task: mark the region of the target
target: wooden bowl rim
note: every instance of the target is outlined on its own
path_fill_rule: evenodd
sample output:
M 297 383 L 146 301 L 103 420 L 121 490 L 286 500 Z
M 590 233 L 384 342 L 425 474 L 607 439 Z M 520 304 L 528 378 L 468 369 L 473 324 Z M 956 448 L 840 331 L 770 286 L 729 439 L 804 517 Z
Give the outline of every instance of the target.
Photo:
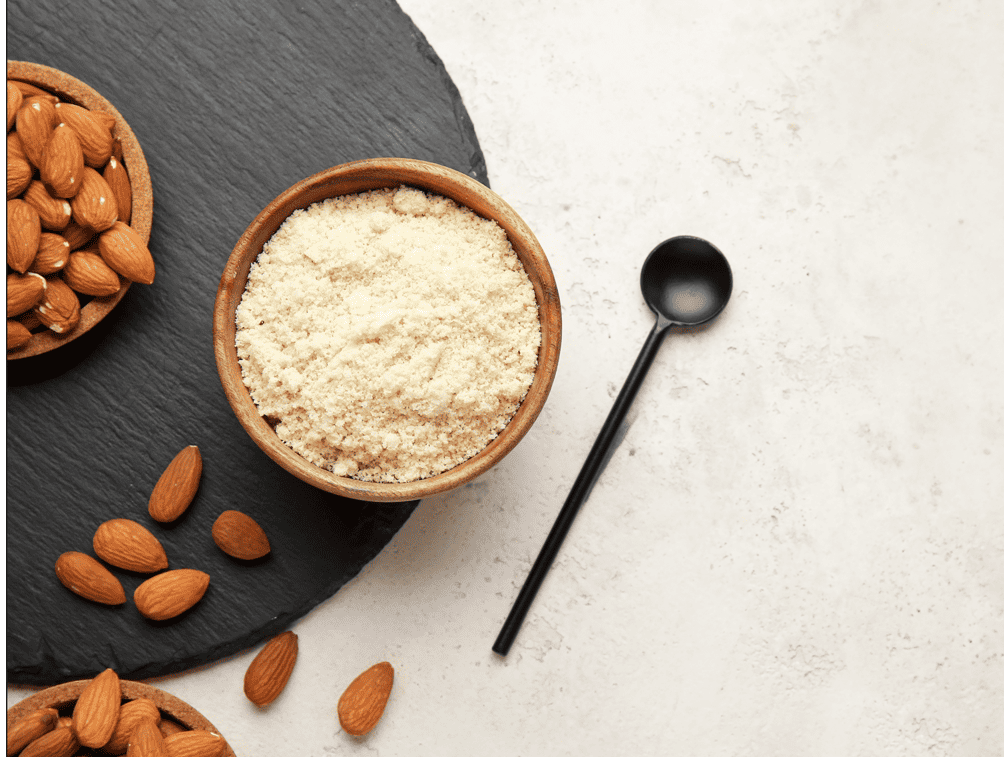
M 386 502 L 406 502 L 452 490 L 478 477 L 506 456 L 525 435 L 538 416 L 551 389 L 557 365 L 561 339 L 560 302 L 551 268 L 540 244 L 528 226 L 500 196 L 468 175 L 435 163 L 405 158 L 372 158 L 343 164 L 315 173 L 284 191 L 261 211 L 238 240 L 222 273 L 214 309 L 214 352 L 223 389 L 241 425 L 264 452 L 289 473 L 322 490 L 352 499 Z M 325 198 L 403 184 L 448 197 L 484 217 L 495 220 L 504 230 L 535 287 L 542 337 L 535 376 L 525 399 L 505 429 L 480 453 L 448 471 L 425 479 L 402 483 L 375 483 L 337 476 L 307 461 L 281 441 L 259 413 L 242 381 L 235 345 L 235 314 L 246 284 L 248 271 L 264 244 L 292 212 Z
M 147 698 L 153 701 L 160 711 L 179 723 L 193 730 L 208 730 L 226 738 L 204 715 L 179 698 L 162 690 L 145 683 L 135 681 L 121 680 L 122 698 L 129 701 L 140 698 Z M 43 689 L 17 703 L 7 710 L 7 729 L 27 714 L 38 709 L 49 707 L 56 709 L 64 708 L 75 702 L 92 679 L 85 679 L 67 682 Z M 226 754 L 230 757 L 235 756 L 228 742 Z
M 46 90 L 66 100 L 90 109 L 108 113 L 116 119 L 115 135 L 122 143 L 123 158 L 132 188 L 132 203 L 130 226 L 148 243 L 151 234 L 153 209 L 152 183 L 147 162 L 136 135 L 119 111 L 103 96 L 89 85 L 62 71 L 45 65 L 28 62 L 7 60 L 7 79 L 25 82 Z M 104 319 L 119 303 L 130 286 L 131 281 L 123 280 L 123 284 L 115 294 L 104 297 L 95 297 L 82 307 L 80 321 L 75 329 L 63 335 L 48 330 L 34 334 L 31 340 L 23 347 L 7 352 L 7 360 L 16 360 L 50 352 L 80 337 Z

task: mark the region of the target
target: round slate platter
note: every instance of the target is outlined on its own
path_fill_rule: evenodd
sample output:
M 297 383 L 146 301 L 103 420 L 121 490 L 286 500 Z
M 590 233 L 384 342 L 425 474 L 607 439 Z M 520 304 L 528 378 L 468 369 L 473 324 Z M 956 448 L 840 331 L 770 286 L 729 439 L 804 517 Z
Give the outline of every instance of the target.
M 365 157 L 408 157 L 441 163 L 487 182 L 484 160 L 462 101 L 437 55 L 405 14 L 390 0 L 347 2 L 247 3 L 230 0 L 146 3 L 112 2 L 67 3 L 37 0 L 7 3 L 7 59 L 37 62 L 65 71 L 97 89 L 122 112 L 144 148 L 153 182 L 154 218 L 150 246 L 158 267 L 153 286 L 134 285 L 113 313 L 87 335 L 47 355 L 7 362 L 7 683 L 42 685 L 89 677 L 110 666 L 124 678 L 141 679 L 182 671 L 250 647 L 281 630 L 337 591 L 386 545 L 419 503 L 379 504 L 342 499 L 310 488 L 275 465 L 247 438 L 227 404 L 215 369 L 211 337 L 212 310 L 219 277 L 233 245 L 258 211 L 288 186 L 324 168 Z M 72 594 L 57 581 L 52 567 L 59 554 L 70 549 L 90 553 L 92 536 L 99 523 L 114 517 L 135 518 L 163 541 L 172 567 L 198 567 L 213 576 L 208 592 L 196 608 L 169 622 L 144 621 L 131 602 L 116 608 L 93 604 Z M 203 483 L 189 512 L 169 528 L 152 521 L 145 508 L 153 485 L 174 454 L 189 443 L 199 445 L 204 459 Z M 250 566 L 225 556 L 210 539 L 211 523 L 225 509 L 240 509 L 258 520 L 271 538 L 273 554 Z M 130 596 L 143 577 L 115 570 Z

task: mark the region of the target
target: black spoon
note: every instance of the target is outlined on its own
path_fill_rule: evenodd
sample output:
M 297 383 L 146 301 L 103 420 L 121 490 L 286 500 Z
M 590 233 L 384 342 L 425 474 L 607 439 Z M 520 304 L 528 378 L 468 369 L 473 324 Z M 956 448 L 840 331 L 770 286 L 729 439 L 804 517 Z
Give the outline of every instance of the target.
M 671 326 L 696 326 L 712 320 L 724 309 L 730 297 L 733 283 L 731 270 L 725 256 L 709 242 L 690 236 L 678 236 L 662 242 L 650 253 L 641 269 L 641 293 L 657 319 L 586 460 L 492 648 L 500 656 L 508 653 L 533 600 L 558 552 L 575 516 L 600 474 L 608 451 L 632 401 L 635 397 L 664 337 Z

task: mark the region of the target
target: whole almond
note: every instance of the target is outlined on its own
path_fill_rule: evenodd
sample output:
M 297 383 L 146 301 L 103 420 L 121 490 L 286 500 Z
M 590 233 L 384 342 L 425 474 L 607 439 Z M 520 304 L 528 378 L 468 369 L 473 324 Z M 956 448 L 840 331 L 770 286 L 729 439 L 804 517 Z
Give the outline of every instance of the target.
M 256 656 L 247 669 L 244 680 L 244 693 L 250 701 L 259 706 L 264 706 L 275 700 L 286 686 L 295 664 L 298 652 L 298 637 L 293 631 L 286 631 L 270 640 Z
M 138 723 L 132 730 L 127 746 L 126 757 L 167 757 L 168 754 L 163 735 L 159 729 L 158 722 L 148 718 Z M 104 751 L 110 751 L 107 745 Z
M 7 319 L 7 350 L 15 349 L 24 345 L 30 340 L 32 335 L 30 330 L 23 324 L 19 321 Z
M 219 515 L 212 527 L 212 536 L 218 547 L 230 556 L 244 560 L 254 560 L 267 555 L 270 551 L 269 541 L 264 531 L 256 521 L 244 513 L 234 510 L 227 510 Z
M 126 753 L 130 745 L 130 739 L 135 736 L 137 727 L 144 722 L 149 722 L 158 736 L 161 736 L 158 727 L 161 717 L 159 709 L 151 699 L 142 697 L 123 703 L 120 708 L 118 720 L 114 730 L 108 742 L 103 746 L 102 751 L 116 755 Z
M 153 284 L 155 273 L 155 265 L 151 254 L 145 242 L 134 229 L 121 221 L 117 221 L 110 227 L 99 235 L 99 252 L 111 268 L 129 280 L 144 284 Z
M 47 707 L 31 711 L 14 723 L 7 731 L 7 755 L 13 755 L 18 753 L 30 742 L 55 729 L 59 718 L 58 710 Z
M 27 82 L 23 82 L 18 80 L 7 80 L 21 91 L 25 99 L 36 96 L 48 97 L 54 103 L 59 99 L 50 93 L 38 87 Z
M 79 293 L 94 296 L 105 296 L 113 294 L 119 290 L 121 286 L 119 277 L 104 261 L 98 253 L 81 250 L 70 253 L 68 262 L 63 271 L 62 277 L 70 287 Z
M 72 210 L 69 202 L 65 199 L 53 197 L 43 183 L 39 180 L 33 180 L 26 189 L 23 196 L 24 201 L 33 207 L 39 215 L 41 225 L 43 229 L 59 232 L 66 228 L 71 218 Z
M 366 670 L 353 680 L 339 699 L 337 710 L 341 726 L 348 733 L 355 736 L 362 735 L 372 730 L 381 718 L 393 685 L 394 671 L 389 662 L 381 662 Z
M 164 742 L 168 757 L 220 757 L 226 752 L 226 743 L 220 735 L 206 730 L 191 730 L 177 733 L 165 737 Z
M 31 265 L 37 252 L 41 231 L 40 220 L 37 212 L 21 198 L 7 200 L 7 264 L 14 270 L 20 273 L 26 272 Z
M 25 99 L 16 116 L 16 128 L 28 160 L 35 166 L 41 168 L 43 153 L 53 131 L 53 113 L 55 109 L 53 104 L 39 97 Z
M 70 332 L 80 321 L 80 304 L 79 299 L 73 290 L 63 281 L 56 277 L 50 277 L 47 281 L 46 290 L 38 304 L 33 309 L 43 324 L 55 333 L 60 334 Z
M 119 518 L 106 521 L 99 526 L 93 537 L 93 548 L 98 557 L 110 564 L 121 569 L 142 573 L 156 572 L 168 568 L 168 561 L 164 548 L 155 536 L 140 524 L 132 520 Z
M 71 551 L 61 554 L 54 565 L 57 577 L 63 585 L 80 596 L 95 602 L 110 605 L 123 604 L 126 600 L 124 589 L 118 579 L 99 562 L 92 557 L 83 553 Z
M 109 741 L 118 721 L 122 695 L 119 677 L 110 667 L 92 679 L 81 693 L 73 709 L 73 729 L 82 747 L 101 748 Z
M 152 620 L 159 621 L 173 618 L 189 609 L 201 600 L 210 583 L 210 576 L 205 572 L 194 569 L 175 569 L 158 574 L 141 583 L 134 593 L 134 602 L 142 615 Z
M 118 220 L 118 210 L 114 194 L 101 174 L 89 166 L 85 166 L 81 178 L 81 186 L 70 202 L 74 220 L 82 226 L 91 228 L 99 232 L 109 228 Z
M 127 170 L 122 160 L 122 151 L 121 144 L 117 139 L 114 143 L 112 155 L 103 171 L 103 175 L 115 197 L 120 220 L 127 224 L 130 222 L 131 214 L 132 190 Z
M 6 169 L 7 199 L 9 200 L 21 195 L 30 184 L 34 174 L 34 169 L 27 160 L 16 155 L 12 155 L 8 154 L 6 162 Z
M 27 161 L 27 157 L 24 151 L 22 143 L 18 135 L 15 131 L 7 134 L 6 143 L 8 158 L 15 156 Z
M 70 103 L 62 102 L 55 105 L 56 113 L 61 122 L 65 123 L 77 133 L 84 156 L 85 164 L 93 168 L 99 168 L 105 165 L 111 156 L 113 139 L 110 129 L 90 111 L 80 106 Z
M 75 250 L 80 249 L 92 242 L 96 245 L 98 241 L 93 238 L 97 235 L 92 228 L 82 226 L 71 218 L 71 219 L 60 233 L 69 244 L 71 250 Z
M 60 198 L 71 198 L 78 192 L 84 167 L 83 155 L 79 140 L 74 131 L 64 124 L 60 124 L 53 131 L 44 148 L 39 166 L 41 179 L 49 188 L 53 196 Z M 29 147 L 25 144 L 26 152 Z
M 43 232 L 40 236 L 39 247 L 29 272 L 45 276 L 58 272 L 65 267 L 71 254 L 69 244 L 61 235 L 50 232 Z
M 10 131 L 15 122 L 17 113 L 23 102 L 23 93 L 12 82 L 8 80 L 6 86 L 7 127 L 7 131 Z
M 186 727 L 171 719 L 162 717 L 159 725 L 159 729 L 162 735 L 165 739 L 171 735 L 188 730 Z
M 176 520 L 190 505 L 198 489 L 202 472 L 202 458 L 197 446 L 191 445 L 181 450 L 173 459 L 161 475 L 152 492 L 148 507 L 150 516 L 159 522 L 166 523 Z
M 28 744 L 20 754 L 20 757 L 70 757 L 77 753 L 80 744 L 73 728 L 56 728 Z
M 47 287 L 47 280 L 40 275 L 33 273 L 22 274 L 12 273 L 7 275 L 6 286 L 6 295 L 7 299 L 6 310 L 8 318 L 19 315 L 33 308 L 42 298 Z

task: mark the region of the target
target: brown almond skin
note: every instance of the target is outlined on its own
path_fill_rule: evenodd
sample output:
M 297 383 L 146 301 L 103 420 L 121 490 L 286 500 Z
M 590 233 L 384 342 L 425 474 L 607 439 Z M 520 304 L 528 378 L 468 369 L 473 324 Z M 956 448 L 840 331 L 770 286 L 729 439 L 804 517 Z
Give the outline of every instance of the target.
M 92 112 L 78 105 L 64 102 L 54 105 L 57 117 L 76 132 L 81 145 L 86 165 L 95 168 L 100 168 L 107 163 L 112 153 L 113 138 L 110 130 L 103 121 L 95 117 Z
M 61 232 L 71 220 L 72 210 L 68 201 L 64 199 L 53 197 L 43 183 L 36 179 L 29 184 L 22 198 L 37 211 L 42 228 L 48 231 Z
M 120 220 L 127 224 L 130 222 L 131 216 L 132 190 L 128 172 L 123 162 L 121 143 L 117 139 L 114 143 L 112 155 L 103 171 L 103 175 L 116 198 Z
M 8 133 L 15 122 L 17 113 L 23 102 L 23 93 L 12 82 L 8 80 L 6 86 L 7 129 Z
M 55 109 L 53 104 L 42 98 L 26 98 L 16 114 L 16 129 L 28 160 L 36 167 L 41 167 L 43 153 L 53 131 L 52 115 Z
M 67 264 L 63 270 L 62 277 L 71 288 L 79 293 L 94 296 L 105 296 L 113 294 L 121 288 L 121 282 L 118 275 L 107 265 L 98 253 L 84 250 L 69 252 Z
M 7 319 L 7 350 L 17 349 L 27 343 L 32 337 L 31 331 L 23 324 L 19 321 Z
M 28 161 L 15 155 L 8 155 L 6 163 L 6 175 L 7 197 L 8 201 L 22 194 L 30 184 L 34 175 L 34 169 Z
M 7 263 L 11 268 L 19 273 L 25 273 L 31 265 L 37 252 L 41 231 L 40 220 L 37 211 L 22 199 L 17 198 L 7 201 Z
M 145 242 L 134 229 L 121 221 L 116 221 L 112 226 L 101 233 L 99 237 L 99 250 L 106 263 L 115 271 L 129 280 L 144 284 L 152 284 L 155 276 L 155 265 L 151 254 Z
M 352 736 L 363 736 L 374 728 L 382 716 L 393 685 L 394 671 L 390 663 L 385 661 L 372 666 L 352 681 L 340 698 L 337 707 L 338 716 L 342 728 Z
M 81 178 L 81 186 L 70 202 L 74 220 L 82 226 L 88 227 L 100 232 L 111 227 L 118 219 L 118 210 L 115 196 L 102 175 L 93 168 L 85 166 Z
M 110 739 L 118 720 L 121 702 L 121 687 L 118 675 L 109 668 L 93 678 L 80 695 L 73 709 L 73 730 L 82 746 L 93 748 L 103 747 Z
M 293 631 L 286 631 L 270 640 L 256 656 L 247 669 L 244 680 L 244 692 L 248 699 L 259 707 L 266 706 L 276 699 L 286 686 L 295 664 L 298 653 L 298 637 Z
M 67 333 L 77 326 L 80 319 L 80 302 L 76 294 L 64 281 L 57 277 L 49 277 L 47 281 L 46 290 L 38 304 L 33 309 L 43 324 L 57 334 Z
M 119 580 L 94 558 L 79 552 L 65 552 L 56 560 L 55 569 L 57 577 L 63 585 L 78 595 L 95 602 L 110 605 L 118 605 L 126 602 L 125 592 Z
M 95 230 L 83 226 L 71 219 L 60 233 L 69 244 L 71 251 L 83 248 L 91 243 L 95 245 L 95 251 L 97 251 L 97 243 L 94 239 L 96 235 Z
M 137 608 L 142 615 L 150 620 L 159 621 L 170 619 L 186 611 L 199 602 L 208 588 L 210 577 L 207 573 L 194 569 L 175 569 L 158 574 L 141 583 L 134 593 L 133 598 Z
M 61 235 L 51 232 L 42 232 L 37 252 L 29 272 L 46 276 L 62 271 L 69 259 L 71 251 L 68 243 Z
M 270 553 L 270 543 L 264 531 L 256 521 L 244 513 L 234 510 L 227 510 L 219 515 L 212 528 L 212 536 L 218 547 L 228 555 L 243 560 L 256 560 Z
M 7 80 L 21 91 L 25 99 L 35 96 L 39 96 L 48 97 L 54 103 L 59 99 L 47 91 L 29 83 L 16 80 Z
M 161 475 L 152 492 L 148 507 L 149 514 L 156 520 L 163 523 L 173 522 L 189 507 L 198 489 L 202 472 L 202 459 L 198 446 L 190 445 L 179 452 Z
M 95 553 L 104 561 L 121 569 L 142 573 L 151 573 L 166 569 L 169 563 L 164 548 L 152 533 L 140 524 L 132 520 L 119 518 L 109 520 L 101 524 L 96 531 L 92 541 Z
M 167 748 L 164 742 L 164 737 L 158 726 L 159 722 L 148 718 L 138 723 L 133 729 L 127 744 L 127 757 L 167 757 L 168 753 Z M 104 751 L 109 751 L 107 745 Z
M 125 754 L 130 746 L 130 739 L 134 737 L 139 725 L 148 721 L 162 743 L 163 738 L 160 733 L 158 726 L 161 719 L 160 711 L 152 700 L 142 697 L 123 703 L 120 708 L 119 716 L 114 730 L 108 742 L 102 747 L 102 751 L 115 755 Z
M 168 757 L 220 757 L 225 753 L 226 743 L 220 735 L 209 731 L 201 730 L 192 730 L 176 733 L 164 738 L 164 742 Z
M 21 751 L 26 745 L 56 728 L 59 717 L 58 711 L 53 708 L 41 708 L 26 714 L 11 726 L 7 732 L 7 755 L 14 755 Z
M 20 754 L 20 757 L 71 757 L 76 754 L 80 744 L 73 728 L 56 728 L 28 744 Z
M 29 272 L 22 274 L 14 273 L 8 274 L 6 282 L 6 313 L 8 318 L 19 315 L 31 309 L 42 299 L 47 287 L 47 282 L 45 278 L 37 274 Z
M 159 729 L 162 735 L 165 739 L 171 735 L 188 730 L 186 727 L 171 719 L 162 717 L 159 725 Z
M 39 167 L 41 180 L 45 183 L 54 197 L 61 198 L 71 198 L 79 191 L 84 167 L 83 152 L 75 132 L 63 123 L 53 130 L 44 149 Z

